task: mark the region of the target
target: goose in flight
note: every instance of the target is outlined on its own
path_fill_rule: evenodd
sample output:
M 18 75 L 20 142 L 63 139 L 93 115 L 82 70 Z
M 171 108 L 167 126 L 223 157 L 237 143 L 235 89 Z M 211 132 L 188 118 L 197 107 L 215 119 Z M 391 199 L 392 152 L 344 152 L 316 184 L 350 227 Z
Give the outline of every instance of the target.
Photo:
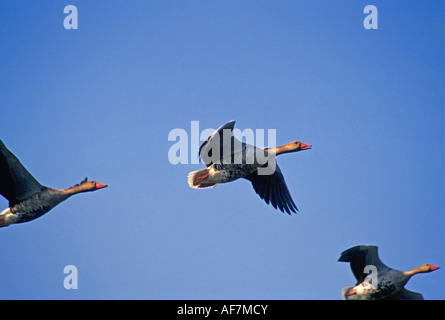
M 10 150 L 8 150 L 4 143 L 0 140 L 0 194 L 6 198 L 9 202 L 9 206 L 0 213 L 0 227 L 5 227 L 13 224 L 31 221 L 40 217 L 49 211 L 57 205 L 75 194 L 86 192 L 93 191 L 107 187 L 107 185 L 94 181 L 90 181 L 86 178 L 80 183 L 70 188 L 61 190 L 47 187 L 40 184 L 27 170 Z
M 282 154 L 311 149 L 311 145 L 298 141 L 292 141 L 285 145 L 279 146 L 275 148 L 261 148 L 240 141 L 234 137 L 233 132 L 235 121 L 230 121 L 220 127 L 200 146 L 199 153 L 201 160 L 206 164 L 206 168 L 191 172 L 188 176 L 188 183 L 191 188 L 201 189 L 206 188 L 213 188 L 219 183 L 227 183 L 242 178 L 246 179 L 250 181 L 256 193 L 268 204 L 270 203 L 274 208 L 289 214 L 298 212 L 298 210 L 291 196 L 280 168 L 276 163 L 276 156 Z
M 417 268 L 407 271 L 402 271 L 391 268 L 385 265 L 380 259 L 378 253 L 378 247 L 371 245 L 360 245 L 348 249 L 342 252 L 338 261 L 343 262 L 349 262 L 353 273 L 357 281 L 356 287 L 347 287 L 342 290 L 342 295 L 344 300 L 423 300 L 422 294 L 405 289 L 405 286 L 412 276 L 421 273 L 429 273 L 440 268 L 431 264 L 425 264 Z

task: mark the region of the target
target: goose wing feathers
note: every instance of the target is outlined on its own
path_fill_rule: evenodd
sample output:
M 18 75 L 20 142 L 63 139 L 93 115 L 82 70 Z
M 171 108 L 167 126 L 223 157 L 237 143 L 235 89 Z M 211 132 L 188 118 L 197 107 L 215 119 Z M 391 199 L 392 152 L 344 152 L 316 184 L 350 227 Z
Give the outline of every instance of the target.
M 225 157 L 229 156 L 228 152 L 233 153 L 234 141 L 233 130 L 236 121 L 232 120 L 219 127 L 213 134 L 209 136 L 205 142 L 203 142 L 199 149 L 199 155 L 207 167 L 211 166 L 215 157 L 220 161 Z M 219 150 L 219 155 L 213 155 L 213 150 Z
M 4 196 L 9 201 L 9 205 L 12 206 L 18 202 L 28 198 L 42 189 L 42 185 L 31 175 L 12 152 L 8 150 L 4 143 L 0 139 L 0 194 Z
M 422 294 L 408 290 L 404 288 L 403 288 L 393 295 L 390 296 L 384 299 L 385 300 L 424 300 L 424 298 Z
M 342 252 L 340 257 L 337 261 L 344 262 L 349 262 L 352 271 L 356 279 L 358 284 L 364 281 L 367 275 L 364 272 L 364 267 L 372 265 L 376 267 L 378 272 L 382 272 L 383 270 L 390 269 L 380 259 L 378 255 L 378 246 L 372 246 L 360 245 L 348 249 Z
M 255 191 L 268 205 L 270 202 L 275 209 L 278 207 L 280 211 L 290 214 L 292 212 L 296 213 L 298 210 L 291 196 L 287 186 L 280 168 L 276 164 L 276 168 L 274 173 L 270 175 L 259 175 L 257 170 L 244 178 L 252 182 L 252 184 Z

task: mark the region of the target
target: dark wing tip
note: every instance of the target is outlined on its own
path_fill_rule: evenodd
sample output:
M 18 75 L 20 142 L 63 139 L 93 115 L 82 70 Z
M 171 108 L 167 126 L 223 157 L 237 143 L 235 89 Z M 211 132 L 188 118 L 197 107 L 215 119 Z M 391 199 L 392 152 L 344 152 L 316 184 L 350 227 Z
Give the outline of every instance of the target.
M 247 180 L 251 181 L 253 187 L 255 191 L 259 196 L 262 199 L 268 204 L 271 204 L 274 208 L 290 215 L 293 213 L 297 213 L 298 209 L 293 200 L 288 189 L 283 176 L 280 170 L 277 165 L 275 172 L 271 175 L 258 175 L 258 171 L 255 171 L 249 175 L 245 177 Z
M 382 300 L 424 300 L 424 298 L 422 294 L 420 293 L 408 290 L 406 288 L 402 288 L 401 290 L 390 296 Z
M 222 125 L 211 134 L 200 146 L 198 152 L 198 156 L 200 160 L 200 162 L 204 162 L 201 160 L 203 159 L 202 154 L 203 148 L 208 145 L 211 151 L 212 146 L 211 146 L 209 145 L 214 137 L 218 135 L 219 140 L 218 141 L 218 145 L 222 146 L 222 144 L 220 144 L 221 140 L 222 139 L 224 130 L 230 129 L 230 131 L 233 131 L 236 120 L 231 120 Z M 205 162 L 206 166 L 208 166 L 212 164 L 212 162 Z M 210 156 L 211 158 L 211 155 L 207 155 L 205 156 Z
M 0 192 L 5 198 L 9 200 L 10 206 L 33 195 L 34 194 L 41 191 L 42 186 L 27 170 L 13 153 L 4 144 L 0 139 Z
M 351 262 L 352 259 L 357 257 L 359 256 L 364 258 L 368 253 L 370 249 L 375 250 L 376 250 L 376 253 L 378 247 L 373 245 L 359 245 L 352 247 L 343 251 L 340 256 L 338 260 L 340 262 Z
M 365 272 L 365 267 L 369 265 L 374 265 L 379 273 L 381 269 L 387 268 L 380 260 L 378 256 L 377 246 L 371 245 L 359 245 L 350 248 L 342 252 L 338 260 L 340 262 L 350 262 L 350 267 L 356 279 L 358 284 L 364 281 L 366 277 Z

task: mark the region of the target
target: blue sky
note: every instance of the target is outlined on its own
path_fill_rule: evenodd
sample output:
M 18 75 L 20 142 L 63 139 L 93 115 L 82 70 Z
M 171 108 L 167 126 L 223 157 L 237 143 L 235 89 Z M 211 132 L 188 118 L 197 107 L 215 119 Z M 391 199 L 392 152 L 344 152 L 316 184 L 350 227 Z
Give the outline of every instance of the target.
M 342 251 L 357 244 L 378 244 L 382 260 L 389 266 L 405 271 L 426 263 L 445 266 L 444 210 L 445 146 L 444 140 L 445 72 L 444 3 L 429 1 L 247 1 L 96 1 L 1 1 L 0 5 L 0 105 L 3 111 L 0 138 L 42 184 L 56 188 L 68 188 L 86 177 L 110 185 L 107 189 L 73 197 L 36 221 L 0 229 L 0 299 L 341 299 L 341 289 L 356 282 L 347 264 L 336 262 Z M 232 119 L 238 129 L 276 129 L 278 145 L 297 139 L 313 145 L 313 150 L 279 156 L 278 162 L 300 213 L 289 217 L 261 201 L 248 181 L 237 181 L 207 190 L 192 190 L 187 183 L 188 172 L 203 168 L 203 164 L 170 164 L 167 153 L 174 142 L 168 140 L 169 131 L 179 127 L 190 133 L 191 121 L 199 121 L 200 129 L 215 128 Z M 425 299 L 445 299 L 443 270 L 411 278 L 406 288 L 423 293 Z M 363 8 L 370 3 L 378 8 L 378 30 L 365 30 Z M 70 4 L 78 7 L 78 30 L 65 30 L 63 8 Z M 63 269 L 70 264 L 78 269 L 78 290 L 65 290 Z M 0 198 L 1 211 L 8 206 L 6 199 Z

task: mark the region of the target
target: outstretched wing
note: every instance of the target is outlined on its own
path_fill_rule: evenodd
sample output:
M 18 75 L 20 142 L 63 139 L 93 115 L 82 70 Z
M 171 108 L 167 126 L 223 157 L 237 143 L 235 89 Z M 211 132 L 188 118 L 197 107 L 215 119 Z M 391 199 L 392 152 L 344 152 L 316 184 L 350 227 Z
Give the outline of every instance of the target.
M 424 300 L 423 295 L 417 292 L 410 291 L 404 288 L 402 288 L 402 289 L 393 295 L 390 296 L 382 300 Z
M 234 141 L 233 132 L 235 122 L 236 121 L 232 120 L 219 127 L 214 133 L 212 133 L 205 142 L 203 142 L 199 149 L 199 155 L 202 160 L 206 165 L 207 167 L 213 164 L 214 160 L 218 160 L 222 161 L 223 158 L 228 156 L 229 154 L 233 152 Z M 214 152 L 218 152 L 218 155 L 214 154 Z
M 9 151 L 2 141 L 0 139 L 0 194 L 4 196 L 9 202 L 9 206 L 12 206 L 18 202 L 27 198 L 42 190 L 42 185 L 30 174 L 13 153 Z
M 270 203 L 276 210 L 277 206 L 281 211 L 290 214 L 292 212 L 296 213 L 298 210 L 291 196 L 287 186 L 280 168 L 276 164 L 276 168 L 274 173 L 270 175 L 259 175 L 257 170 L 244 178 L 251 182 L 256 193 L 268 204 Z
M 358 284 L 364 281 L 367 275 L 364 272 L 365 267 L 373 265 L 377 268 L 377 272 L 381 272 L 384 270 L 389 269 L 380 259 L 378 255 L 378 247 L 373 245 L 369 246 L 363 245 L 359 245 L 346 250 L 342 252 L 340 257 L 337 261 L 344 262 L 349 262 L 352 271 L 356 279 Z

